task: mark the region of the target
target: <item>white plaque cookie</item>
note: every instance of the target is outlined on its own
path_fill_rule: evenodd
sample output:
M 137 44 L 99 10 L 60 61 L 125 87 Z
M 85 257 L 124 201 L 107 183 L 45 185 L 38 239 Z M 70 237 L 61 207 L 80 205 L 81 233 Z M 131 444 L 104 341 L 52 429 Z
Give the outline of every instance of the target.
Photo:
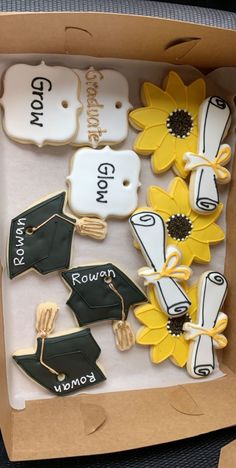
M 140 164 L 140 160 L 134 151 L 130 150 L 115 151 L 107 146 L 102 149 L 97 149 L 85 148 L 77 150 L 73 158 L 72 163 L 71 172 L 67 179 L 70 186 L 68 198 L 69 206 L 73 213 L 80 215 L 84 214 L 97 216 L 102 218 L 106 218 L 110 216 L 122 217 L 126 217 L 136 208 L 138 200 L 137 194 L 137 190 L 140 184 L 139 180 Z
M 3 124 L 6 134 L 12 139 L 22 143 L 33 143 L 41 147 L 45 144 L 59 145 L 69 143 L 73 138 L 77 130 L 78 122 L 78 112 L 82 107 L 78 98 L 79 90 L 79 81 L 77 76 L 74 71 L 64 67 L 58 66 L 48 66 L 43 62 L 35 66 L 23 64 L 16 64 L 12 66 L 6 71 L 4 79 L 4 93 L 0 102 L 4 108 L 4 115 Z
M 111 146 L 126 139 L 128 132 L 128 112 L 132 107 L 129 101 L 129 94 L 128 83 L 125 77 L 117 71 L 108 69 L 102 70 L 95 70 L 92 66 L 87 70 L 75 70 L 80 80 L 80 99 L 84 108 L 79 116 L 79 122 L 78 131 L 73 141 L 73 145 L 78 146 L 82 146 L 86 145 L 94 147 L 103 146 L 107 144 Z

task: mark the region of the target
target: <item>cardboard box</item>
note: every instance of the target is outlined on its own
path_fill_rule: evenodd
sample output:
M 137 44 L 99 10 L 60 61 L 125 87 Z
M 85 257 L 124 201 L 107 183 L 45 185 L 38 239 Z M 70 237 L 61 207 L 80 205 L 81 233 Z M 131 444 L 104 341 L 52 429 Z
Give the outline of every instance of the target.
M 0 426 L 10 460 L 24 460 L 94 454 L 131 449 L 185 438 L 236 424 L 236 337 L 236 320 L 234 316 L 236 305 L 236 289 L 234 285 L 234 258 L 236 254 L 236 167 L 233 174 L 227 208 L 227 252 L 225 270 L 229 283 L 229 292 L 225 308 L 231 317 L 228 331 L 229 345 L 223 352 L 222 367 L 227 376 L 215 381 L 174 387 L 92 395 L 86 394 L 70 397 L 27 402 L 25 410 L 19 411 L 14 410 L 9 406 L 6 376 L 3 317 L 1 312 L 0 319 Z M 0 52 L 8 54 L 13 53 L 54 53 L 83 54 L 100 57 L 114 57 L 160 61 L 188 64 L 204 69 L 226 66 L 236 66 L 235 48 L 236 44 L 236 35 L 235 31 L 157 18 L 105 13 L 54 13 L 20 14 L 0 14 Z

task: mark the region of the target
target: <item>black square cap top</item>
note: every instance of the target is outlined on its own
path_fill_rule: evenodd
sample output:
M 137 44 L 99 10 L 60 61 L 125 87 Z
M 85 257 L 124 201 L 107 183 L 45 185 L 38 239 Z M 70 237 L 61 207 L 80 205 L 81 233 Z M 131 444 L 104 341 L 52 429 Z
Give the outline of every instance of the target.
M 64 213 L 64 209 L 66 202 L 66 192 L 63 191 L 39 202 L 17 216 L 11 222 L 8 251 L 8 266 L 10 278 L 13 278 L 26 271 L 33 268 L 43 275 L 57 270 L 64 269 L 69 267 L 72 239 L 76 221 L 74 218 L 68 216 Z
M 81 326 L 94 322 L 105 320 L 122 320 L 122 306 L 121 301 L 117 294 L 108 285 L 110 280 L 118 292 L 122 297 L 124 301 L 124 310 L 126 319 L 131 306 L 137 304 L 148 301 L 142 290 L 121 270 L 115 265 L 111 263 L 105 263 L 83 266 L 78 266 L 62 273 L 63 278 L 69 286 L 71 290 L 71 295 L 67 302 L 75 314 L 78 321 Z

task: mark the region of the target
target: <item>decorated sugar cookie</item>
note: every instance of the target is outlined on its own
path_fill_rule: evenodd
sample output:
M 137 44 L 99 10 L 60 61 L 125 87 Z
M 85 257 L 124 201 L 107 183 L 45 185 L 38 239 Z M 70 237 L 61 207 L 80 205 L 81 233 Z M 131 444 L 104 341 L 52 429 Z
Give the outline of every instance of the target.
M 71 173 L 67 180 L 69 184 L 69 190 L 68 201 L 71 211 L 77 215 L 94 215 L 102 218 L 106 218 L 110 216 L 125 217 L 129 215 L 137 206 L 138 200 L 137 191 L 140 184 L 139 179 L 140 165 L 140 161 L 136 153 L 130 150 L 115 151 L 108 147 L 98 150 L 87 148 L 79 149 L 75 154 L 72 162 Z
M 129 114 L 130 122 L 136 129 L 141 130 L 134 143 L 134 150 L 141 155 L 152 155 L 152 168 L 155 173 L 161 173 L 167 171 L 171 166 L 176 173 L 182 177 L 186 177 L 188 173 L 185 169 L 185 164 L 183 160 L 183 156 L 187 151 L 196 152 L 197 146 L 197 137 L 198 133 L 197 126 L 198 109 L 205 97 L 206 92 L 204 79 L 200 78 L 194 81 L 187 86 L 176 72 L 170 71 L 164 83 L 164 90 L 152 83 L 146 82 L 142 85 L 141 94 L 142 102 L 145 107 L 136 109 Z
M 184 160 L 186 162 L 185 169 L 192 172 L 190 179 L 190 202 L 193 210 L 202 214 L 207 214 L 214 211 L 219 204 L 219 195 L 217 186 L 217 182 L 222 184 L 230 182 L 231 177 L 230 172 L 224 167 L 229 161 L 231 154 L 230 146 L 226 144 L 221 145 L 222 140 L 228 131 L 230 123 L 230 109 L 227 103 L 221 97 L 213 96 L 205 100 L 200 107 L 199 120 L 199 129 L 198 148 L 197 153 L 189 152 L 185 153 Z
M 168 318 L 162 310 L 160 305 L 157 300 L 153 285 L 149 285 L 148 288 L 149 303 L 147 304 L 136 307 L 134 311 L 136 318 L 144 325 L 138 332 L 136 338 L 136 342 L 141 345 L 150 345 L 151 347 L 150 351 L 151 361 L 156 364 L 159 364 L 169 358 L 176 366 L 184 367 L 187 361 L 189 348 L 189 341 L 186 341 L 183 328 L 184 323 L 190 322 L 191 323 L 196 321 L 197 297 L 197 289 L 196 285 L 186 288 L 186 293 L 191 302 L 188 312 L 180 317 Z
M 113 329 L 115 336 L 117 347 L 122 351 L 130 348 L 134 344 L 135 339 L 127 319 L 129 309 L 135 304 L 139 304 L 148 300 L 142 291 L 125 273 L 112 263 L 101 264 L 81 266 L 76 267 L 62 273 L 62 277 L 70 288 L 71 294 L 67 302 L 69 306 L 73 311 L 80 326 L 83 326 L 95 322 L 109 320 L 113 320 Z
M 182 263 L 189 266 L 193 261 L 201 263 L 207 263 L 211 260 L 210 245 L 218 243 L 223 240 L 225 236 L 223 230 L 215 222 L 222 211 L 223 205 L 219 204 L 215 211 L 207 216 L 196 213 L 191 209 L 189 198 L 189 191 L 185 182 L 180 178 L 175 177 L 172 181 L 168 192 L 157 186 L 148 187 L 148 203 L 154 211 L 160 215 L 164 219 L 167 229 L 167 240 L 168 244 L 173 244 L 181 251 L 182 257 Z
M 103 221 L 93 218 L 84 218 L 78 219 L 67 214 L 65 210 L 67 199 L 65 190 L 47 197 L 39 201 L 17 216 L 12 220 L 11 224 L 8 248 L 8 267 L 10 279 L 23 273 L 33 269 L 42 274 L 47 274 L 54 271 L 69 268 L 71 253 L 71 247 L 73 236 L 75 230 L 82 235 L 88 235 L 97 239 L 103 239 L 106 233 L 106 225 Z
M 33 143 L 40 147 L 46 144 L 56 145 L 60 145 L 68 143 L 72 140 L 77 131 L 78 125 L 78 114 L 81 110 L 81 104 L 78 98 L 79 94 L 79 81 L 75 72 L 69 68 L 58 66 L 48 66 L 43 61 L 38 65 L 15 64 L 6 71 L 4 79 L 4 93 L 1 100 L 4 111 L 3 127 L 8 137 L 21 143 Z
M 206 377 L 214 371 L 216 365 L 214 348 L 217 349 L 224 348 L 227 344 L 227 339 L 222 333 L 227 325 L 228 319 L 226 315 L 220 311 L 226 295 L 227 289 L 227 282 L 225 278 L 220 272 L 210 271 L 203 274 L 200 281 L 198 295 L 199 297 L 196 323 L 186 322 L 183 327 L 185 331 L 185 336 L 186 340 L 190 340 L 190 346 L 187 365 L 188 372 L 192 377 L 197 378 Z
M 130 223 L 133 235 L 140 246 L 142 252 L 149 266 L 141 268 L 138 272 L 139 276 L 143 277 L 145 281 L 145 285 L 153 284 L 155 293 L 158 301 L 164 313 L 171 317 L 177 317 L 185 314 L 191 304 L 189 299 L 184 291 L 177 282 L 189 279 L 191 272 L 189 267 L 183 265 L 179 265 L 181 257 L 180 252 L 171 245 L 166 250 L 166 229 L 163 219 L 155 213 L 150 211 L 139 211 L 130 217 Z
M 52 333 L 58 306 L 54 303 L 47 302 L 39 305 L 37 309 L 37 320 L 36 324 L 37 334 L 37 342 L 36 349 L 25 349 L 17 351 L 13 354 L 13 358 L 21 369 L 32 379 L 42 386 L 56 395 L 63 396 L 76 392 L 81 391 L 88 387 L 98 384 L 105 380 L 106 378 L 97 361 L 101 351 L 98 345 L 94 339 L 89 329 L 80 330 L 77 328 L 58 333 Z
M 128 136 L 128 111 L 133 107 L 129 102 L 129 96 L 128 83 L 125 77 L 117 71 L 107 69 L 101 70 L 97 70 L 92 67 L 86 70 L 74 70 L 78 76 L 80 81 L 80 97 L 83 107 L 81 114 L 79 116 L 79 125 L 77 133 L 73 140 L 73 144 L 77 146 L 91 146 L 94 148 L 108 144 L 109 146 L 122 142 Z

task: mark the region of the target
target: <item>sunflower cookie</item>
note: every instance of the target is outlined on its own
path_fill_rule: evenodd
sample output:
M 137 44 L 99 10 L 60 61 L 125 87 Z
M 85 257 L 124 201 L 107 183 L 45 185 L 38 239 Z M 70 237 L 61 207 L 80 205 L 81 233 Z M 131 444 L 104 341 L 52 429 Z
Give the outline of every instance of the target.
M 142 130 L 136 139 L 134 145 L 134 150 L 141 155 L 152 155 L 152 168 L 155 173 L 161 173 L 167 171 L 171 166 L 176 173 L 182 177 L 186 177 L 188 173 L 185 168 L 185 164 L 183 160 L 183 154 L 189 151 L 196 152 L 198 131 L 197 126 L 198 110 L 200 105 L 205 98 L 206 88 L 204 79 L 200 78 L 194 81 L 189 86 L 185 85 L 179 75 L 175 71 L 170 71 L 164 83 L 164 90 L 152 83 L 146 82 L 142 85 L 141 94 L 142 103 L 146 107 L 133 110 L 129 115 L 130 122 L 137 130 Z
M 153 285 L 148 286 L 148 293 L 149 303 L 135 308 L 134 313 L 136 317 L 144 326 L 138 332 L 136 336 L 136 342 L 141 345 L 151 346 L 150 353 L 152 363 L 159 364 L 169 358 L 175 365 L 182 367 L 186 366 L 189 350 L 189 342 L 185 340 L 183 327 L 184 323 L 190 322 L 191 323 L 196 321 L 197 297 L 197 289 L 196 285 L 184 288 L 191 302 L 188 312 L 180 317 L 168 318 L 162 309 L 159 302 L 157 300 Z
M 231 154 L 230 146 L 226 144 L 221 145 L 221 141 L 227 135 L 231 120 L 229 106 L 224 99 L 216 96 L 211 96 L 201 104 L 199 114 L 199 132 L 197 153 L 188 152 L 184 154 L 185 169 L 192 172 L 190 178 L 190 201 L 192 209 L 197 212 L 203 214 L 208 214 L 214 211 L 219 204 L 219 195 L 216 182 L 223 184 L 228 183 L 231 178 L 230 172 L 224 167 L 229 161 Z
M 78 98 L 79 92 L 79 81 L 76 73 L 68 68 L 59 66 L 47 66 L 43 61 L 38 65 L 15 64 L 6 71 L 4 79 L 4 93 L 1 99 L 1 104 L 4 108 L 3 127 L 8 137 L 21 143 L 32 143 L 40 147 L 46 144 L 55 145 L 62 145 L 70 142 L 76 133 L 78 126 L 78 112 L 81 111 L 82 106 Z
M 128 136 L 128 111 L 133 107 L 129 102 L 129 94 L 128 83 L 125 77 L 119 71 L 108 69 L 97 70 L 92 67 L 86 70 L 74 70 L 78 76 L 80 81 L 80 98 L 83 108 L 79 116 L 79 128 L 72 142 L 76 146 L 91 146 L 94 148 L 101 146 L 108 145 L 112 146 L 121 142 Z
M 226 279 L 220 272 L 210 271 L 204 273 L 201 278 L 198 289 L 198 303 L 196 323 L 186 322 L 183 326 L 185 333 L 185 339 L 190 341 L 190 345 L 187 364 L 187 371 L 192 377 L 197 378 L 206 377 L 212 373 L 216 366 L 216 361 L 214 348 L 218 349 L 223 348 L 227 345 L 227 339 L 222 333 L 227 325 L 228 319 L 226 314 L 220 312 L 222 306 L 226 295 L 228 285 Z
M 165 222 L 167 230 L 167 244 L 173 244 L 181 251 L 182 257 L 182 263 L 189 266 L 194 261 L 200 263 L 206 263 L 211 260 L 210 245 L 218 243 L 224 240 L 225 235 L 221 227 L 215 223 L 223 208 L 221 202 L 213 213 L 206 215 L 199 214 L 193 211 L 190 205 L 188 188 L 185 182 L 180 178 L 177 177 L 172 180 L 168 192 L 157 186 L 149 186 L 147 199 L 148 203 L 152 210 L 160 215 Z
M 25 211 L 15 217 L 11 222 L 10 232 L 8 246 L 8 265 L 9 277 L 13 278 L 32 269 L 43 275 L 59 270 L 69 268 L 73 236 L 75 231 L 82 235 L 87 235 L 96 239 L 103 239 L 106 234 L 106 222 L 95 218 L 76 218 L 66 213 L 67 195 L 65 191 L 52 194 L 40 200 L 31 206 Z
M 36 349 L 25 349 L 17 351 L 13 354 L 13 358 L 17 364 L 29 377 L 42 386 L 56 395 L 63 396 L 83 390 L 86 388 L 100 383 L 106 379 L 105 375 L 99 366 L 97 360 L 101 352 L 89 329 L 85 329 L 81 330 L 76 328 L 57 333 L 52 333 L 58 308 L 57 304 L 49 302 L 39 304 L 37 311 L 37 318 L 36 322 L 37 338 L 37 344 Z
M 149 266 L 138 269 L 139 276 L 143 277 L 145 281 L 145 285 L 153 284 L 156 296 L 163 310 L 168 316 L 173 317 L 184 315 L 190 306 L 190 302 L 184 291 L 178 283 L 188 279 L 191 273 L 190 267 L 179 265 L 181 257 L 180 252 L 175 247 L 169 246 L 166 250 L 166 228 L 163 219 L 156 213 L 149 211 L 139 211 L 130 217 L 130 226 L 135 239 L 139 244 L 142 252 Z

